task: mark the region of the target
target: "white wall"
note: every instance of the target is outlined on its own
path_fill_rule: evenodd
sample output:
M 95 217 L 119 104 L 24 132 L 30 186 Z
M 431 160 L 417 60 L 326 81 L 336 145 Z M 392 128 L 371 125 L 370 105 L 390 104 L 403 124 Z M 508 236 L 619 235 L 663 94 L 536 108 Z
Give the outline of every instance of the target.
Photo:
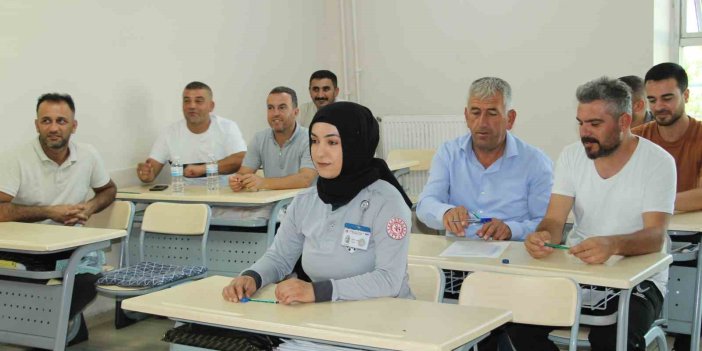
M 357 0 L 362 102 L 377 115 L 436 114 L 463 114 L 469 83 L 480 77 L 494 75 L 506 79 L 513 87 L 514 104 L 518 114 L 514 132 L 527 141 L 543 149 L 555 160 L 564 145 L 577 141 L 574 91 L 578 85 L 602 75 L 619 76 L 634 74 L 643 76 L 653 62 L 653 1 L 628 0 L 616 1 L 605 0 L 577 1 L 548 0 L 536 1 L 512 0 L 490 1 L 432 0 L 394 1 Z
M 145 1 L 104 1 L 82 0 L 44 1 L 4 0 L 0 3 L 0 109 L 2 116 L 0 150 L 12 148 L 37 136 L 33 124 L 36 100 L 42 93 L 55 91 L 69 93 L 75 98 L 79 126 L 74 139 L 92 144 L 98 149 L 117 184 L 123 186 L 136 182 L 133 169 L 139 161 L 145 159 L 155 137 L 163 126 L 182 118 L 181 97 L 183 86 L 192 80 L 201 80 L 213 87 L 216 103 L 215 112 L 238 123 L 248 141 L 256 131 L 265 127 L 265 100 L 269 90 L 278 85 L 286 85 L 296 90 L 302 102 L 309 101 L 307 87 L 309 74 L 320 67 L 340 71 L 341 49 L 338 40 L 338 7 L 336 2 L 317 1 L 245 1 L 211 0 L 198 2 L 161 0 Z M 114 305 L 110 299 L 99 298 L 86 313 L 90 316 L 110 308 Z M 119 246 L 113 245 L 109 263 L 116 265 Z
M 3 129 L 0 150 L 25 142 L 36 135 L 32 122 L 36 98 L 44 92 L 54 91 L 71 93 L 76 101 L 79 127 L 74 139 L 94 144 L 104 157 L 107 166 L 122 186 L 125 180 L 134 181 L 132 168 L 146 157 L 153 140 L 163 126 L 182 117 L 180 100 L 184 85 L 193 80 L 201 80 L 213 87 L 216 104 L 215 112 L 238 123 L 248 141 L 256 131 L 265 127 L 265 101 L 268 91 L 276 85 L 287 85 L 299 92 L 301 102 L 308 101 L 307 84 L 309 75 L 320 66 L 340 71 L 341 49 L 338 40 L 338 7 L 336 2 L 318 1 L 168 1 L 94 1 L 90 0 L 40 1 L 3 0 L 0 4 L 0 102 L 3 116 Z M 122 177 L 125 168 L 129 178 Z
M 0 99 L 4 121 L 0 149 L 7 149 L 35 136 L 32 124 L 36 97 L 47 91 L 69 92 L 76 98 L 79 129 L 75 138 L 96 145 L 120 186 L 134 181 L 133 166 L 146 157 L 153 139 L 163 126 L 182 117 L 179 98 L 185 83 L 199 79 L 213 86 L 217 113 L 238 122 L 247 140 L 258 130 L 266 126 L 264 104 L 267 91 L 275 85 L 287 85 L 299 91 L 301 103 L 309 99 L 306 89 L 310 72 L 320 68 L 330 68 L 342 76 L 338 1 L 243 1 L 211 0 L 195 4 L 183 1 L 107 1 L 75 0 L 62 2 L 9 0 L 0 2 Z M 563 146 L 576 140 L 574 91 L 577 85 L 601 75 L 643 74 L 653 64 L 670 58 L 671 0 L 572 1 L 550 0 L 535 1 L 399 0 L 356 0 L 362 101 L 377 115 L 398 114 L 462 114 L 469 82 L 484 75 L 497 75 L 512 83 L 518 117 L 514 132 L 556 158 Z M 353 52 L 349 50 L 349 80 L 353 89 Z M 350 24 L 350 1 L 346 1 L 346 22 Z M 351 50 L 351 26 L 347 30 Z
M 37 96 L 50 91 L 71 93 L 76 101 L 79 126 L 75 139 L 96 145 L 119 186 L 134 182 L 133 167 L 146 157 L 153 139 L 165 125 L 181 118 L 180 101 L 183 86 L 194 79 L 204 81 L 214 89 L 217 113 L 238 123 L 248 141 L 255 131 L 265 127 L 265 100 L 268 90 L 279 84 L 297 89 L 301 102 L 308 101 L 307 82 L 310 72 L 327 67 L 342 76 L 339 5 L 337 1 L 213 0 L 196 2 L 167 0 L 135 1 L 80 0 L 46 1 L 2 0 L 0 6 L 0 109 L 2 116 L 0 150 L 7 150 L 36 136 L 32 123 Z M 462 114 L 469 82 L 482 76 L 497 75 L 512 83 L 518 116 L 515 132 L 528 142 L 543 148 L 554 160 L 564 145 L 576 141 L 574 90 L 579 84 L 604 74 L 614 76 L 644 73 L 652 64 L 668 58 L 669 0 L 656 0 L 656 19 L 654 28 L 654 0 L 527 1 L 523 0 L 480 1 L 458 0 L 357 0 L 357 9 L 362 103 L 370 107 L 376 115 Z M 350 1 L 346 1 L 347 23 L 350 18 Z M 348 63 L 354 64 L 350 50 Z

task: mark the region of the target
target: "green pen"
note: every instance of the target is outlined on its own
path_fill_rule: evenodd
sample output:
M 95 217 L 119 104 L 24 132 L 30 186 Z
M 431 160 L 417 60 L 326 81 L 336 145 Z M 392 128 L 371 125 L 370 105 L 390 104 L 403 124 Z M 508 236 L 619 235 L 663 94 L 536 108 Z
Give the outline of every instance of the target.
M 480 216 L 473 211 L 470 211 L 470 213 L 474 215 L 476 218 L 480 220 L 481 218 Z
M 567 246 L 557 244 L 545 243 L 544 244 L 545 246 L 553 248 L 565 250 L 569 250 L 569 247 Z

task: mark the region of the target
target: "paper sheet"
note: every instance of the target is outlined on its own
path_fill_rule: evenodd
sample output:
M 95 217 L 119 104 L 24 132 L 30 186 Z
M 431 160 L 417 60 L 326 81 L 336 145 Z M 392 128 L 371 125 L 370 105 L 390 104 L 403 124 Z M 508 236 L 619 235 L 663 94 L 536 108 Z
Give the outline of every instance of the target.
M 509 245 L 511 242 L 501 241 L 492 241 L 470 240 L 462 240 L 460 241 L 456 241 L 444 250 L 439 256 L 444 257 L 472 257 L 495 258 L 499 258 Z

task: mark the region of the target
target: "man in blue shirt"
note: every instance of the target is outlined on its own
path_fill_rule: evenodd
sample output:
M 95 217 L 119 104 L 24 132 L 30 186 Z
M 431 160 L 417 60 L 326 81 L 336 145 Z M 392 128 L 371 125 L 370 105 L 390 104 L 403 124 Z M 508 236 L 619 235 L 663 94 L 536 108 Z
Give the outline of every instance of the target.
M 499 240 L 523 240 L 526 234 L 534 231 L 546 212 L 552 185 L 552 161 L 540 150 L 526 143 L 509 133 L 514 124 L 517 113 L 511 106 L 511 87 L 506 81 L 495 77 L 486 77 L 474 81 L 470 87 L 465 116 L 470 133 L 443 144 L 433 159 L 429 179 L 421 195 L 417 208 L 417 217 L 430 227 L 444 230 L 459 236 Z M 491 218 L 491 222 L 479 223 L 480 218 Z

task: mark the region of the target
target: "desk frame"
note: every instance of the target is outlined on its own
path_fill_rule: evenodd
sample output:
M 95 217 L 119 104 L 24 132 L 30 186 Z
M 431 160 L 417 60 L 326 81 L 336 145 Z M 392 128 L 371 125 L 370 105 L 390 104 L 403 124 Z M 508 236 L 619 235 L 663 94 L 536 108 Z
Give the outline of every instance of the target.
M 34 347 L 47 348 L 60 351 L 65 349 L 68 322 L 75 275 L 78 265 L 83 257 L 90 252 L 109 247 L 111 240 L 104 240 L 95 243 L 59 250 L 42 252 L 22 250 L 16 250 L 1 248 L 2 251 L 26 254 L 48 254 L 73 250 L 67 266 L 63 271 L 40 272 L 9 269 L 0 269 L 0 275 L 22 278 L 39 279 L 62 278 L 62 284 L 53 286 L 23 282 L 11 281 L 3 281 L 4 287 L 0 289 L 15 292 L 7 292 L 4 297 L 0 293 L 0 300 L 16 306 L 18 310 L 21 304 L 27 304 L 31 303 L 36 294 L 37 299 L 50 299 L 51 303 L 45 304 L 49 310 L 48 315 L 42 306 L 42 312 L 37 306 L 34 312 L 23 306 L 21 315 L 15 316 L 20 318 L 20 325 L 9 321 L 0 321 L 0 340 L 8 343 Z M 41 321 L 39 325 L 32 328 L 22 325 L 33 321 L 36 325 L 37 319 Z M 26 291 L 30 291 L 28 296 Z
M 271 332 L 264 332 L 254 329 L 239 327 L 235 328 L 209 323 L 205 323 L 192 320 L 188 320 L 173 318 L 169 318 L 175 321 L 176 327 L 184 323 L 189 323 L 219 328 L 228 329 L 257 334 L 263 334 L 286 339 L 296 339 L 335 346 L 357 349 L 372 351 L 398 351 L 395 349 L 381 348 L 373 347 L 341 342 L 297 336 L 292 337 L 288 334 Z M 481 341 L 491 334 L 488 332 L 465 344 L 454 349 L 456 351 L 469 351 Z M 179 351 L 180 349 L 172 344 L 171 345 L 170 351 Z
M 700 300 L 702 299 L 702 242 L 699 242 L 697 249 L 697 263 L 695 277 L 693 307 L 693 312 L 691 324 L 692 324 L 690 338 L 691 336 L 690 350 L 693 351 L 699 350 L 700 344 L 700 335 L 702 328 L 702 304 Z M 668 229 L 669 236 L 681 237 L 694 235 L 698 233 L 697 231 L 677 230 Z
M 225 190 L 219 194 L 210 194 L 205 192 L 203 186 L 189 186 L 193 189 L 197 189 L 193 196 L 189 196 L 187 187 L 184 195 L 172 195 L 161 192 L 148 192 L 148 186 L 126 188 L 116 194 L 118 199 L 134 203 L 149 204 L 155 202 L 186 203 L 204 203 L 214 207 L 255 207 L 273 204 L 269 214 L 269 220 L 244 220 L 212 219 L 210 224 L 241 227 L 246 228 L 258 228 L 266 226 L 265 241 L 260 235 L 264 233 L 243 231 L 237 232 L 242 235 L 226 235 L 221 231 L 210 231 L 210 242 L 214 242 L 218 245 L 208 245 L 208 268 L 211 268 L 211 273 L 232 275 L 237 274 L 239 270 L 248 267 L 256 260 L 262 256 L 265 251 L 272 243 L 274 239 L 280 211 L 290 204 L 295 196 L 301 189 L 282 190 L 285 192 L 295 192 L 291 195 L 272 195 L 273 201 L 261 201 L 243 202 L 233 198 L 238 194 Z M 125 251 L 126 262 L 132 263 L 131 258 L 135 256 L 133 244 Z M 234 256 L 241 258 L 240 262 L 227 263 L 234 253 L 229 251 L 239 251 L 243 254 Z M 266 190 L 252 194 L 266 194 Z M 190 243 L 184 242 L 182 244 L 187 247 Z M 244 198 L 247 197 L 246 193 L 242 193 Z M 237 241 L 236 245 L 231 241 Z
M 601 277 L 596 277 L 586 274 L 574 274 L 568 270 L 559 271 L 536 265 L 530 266 L 507 264 L 501 264 L 501 258 L 491 259 L 465 259 L 455 258 L 447 259 L 437 256 L 440 252 L 435 255 L 417 255 L 412 253 L 412 240 L 419 240 L 433 237 L 437 240 L 454 241 L 459 239 L 442 236 L 437 236 L 422 234 L 411 234 L 409 263 L 431 264 L 443 269 L 463 271 L 489 271 L 516 274 L 523 274 L 556 276 L 572 278 L 580 284 L 597 285 L 620 289 L 618 309 L 617 340 L 616 346 L 618 351 L 625 351 L 627 342 L 628 318 L 630 296 L 633 288 L 640 283 L 661 270 L 662 266 L 667 267 L 672 260 L 670 255 L 650 266 L 644 271 L 630 278 L 626 283 L 622 282 L 615 283 L 614 279 L 606 279 L 611 286 L 604 285 L 599 281 Z M 524 245 L 520 242 L 511 242 L 511 245 Z M 638 256 L 639 259 L 644 256 Z
M 230 282 L 230 278 L 219 276 L 211 276 L 201 280 L 184 284 L 154 293 L 125 300 L 123 304 L 124 309 L 169 317 L 176 320 L 224 328 L 314 341 L 329 344 L 349 346 L 372 350 L 454 350 L 466 344 L 472 345 L 492 330 L 510 321 L 512 315 L 510 311 L 492 308 L 444 305 L 431 302 L 389 298 L 370 299 L 365 301 L 347 301 L 306 304 L 297 304 L 289 306 L 257 303 L 237 304 L 225 301 L 221 296 L 221 288 Z M 275 285 L 269 285 L 258 291 L 255 297 L 268 298 L 274 295 Z M 402 316 L 386 319 L 395 312 Z M 192 301 L 194 295 L 201 297 Z

